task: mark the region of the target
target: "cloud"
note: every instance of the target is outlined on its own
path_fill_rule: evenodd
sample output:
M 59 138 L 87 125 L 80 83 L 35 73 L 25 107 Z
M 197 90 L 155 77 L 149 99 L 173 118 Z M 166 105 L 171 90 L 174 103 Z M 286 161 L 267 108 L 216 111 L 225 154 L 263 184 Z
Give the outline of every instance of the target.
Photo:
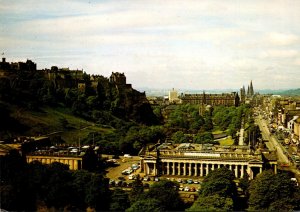
M 292 34 L 276 33 L 270 33 L 268 37 L 271 44 L 276 45 L 284 46 L 294 44 L 299 42 L 299 36 Z
M 297 50 L 291 49 L 287 49 L 289 50 L 267 50 L 261 53 L 261 58 L 293 58 L 299 56 L 299 51 Z
M 178 0 L 167 1 L 155 0 L 132 1 L 128 0 L 118 1 L 87 1 L 65 0 L 57 1 L 47 0 L 43 1 L 31 0 L 26 1 L 26 7 L 23 1 L 3 1 L 0 5 L 0 50 L 7 52 L 14 58 L 30 58 L 36 61 L 41 68 L 48 67 L 54 64 L 60 66 L 82 67 L 89 73 L 103 73 L 107 75 L 112 71 L 125 72 L 133 84 L 140 86 L 171 87 L 175 84 L 187 88 L 189 86 L 205 88 L 205 86 L 212 88 L 240 86 L 248 79 L 256 79 L 262 88 L 274 85 L 265 81 L 266 75 L 273 74 L 290 73 L 290 83 L 286 80 L 286 86 L 295 85 L 293 74 L 299 70 L 300 29 L 299 25 L 300 15 L 300 1 L 288 0 L 275 0 L 271 2 L 267 0 L 246 0 L 241 2 L 234 0 L 223 1 L 219 0 L 205 0 L 201 1 L 193 0 L 184 1 Z M 273 66 L 272 70 L 266 69 Z

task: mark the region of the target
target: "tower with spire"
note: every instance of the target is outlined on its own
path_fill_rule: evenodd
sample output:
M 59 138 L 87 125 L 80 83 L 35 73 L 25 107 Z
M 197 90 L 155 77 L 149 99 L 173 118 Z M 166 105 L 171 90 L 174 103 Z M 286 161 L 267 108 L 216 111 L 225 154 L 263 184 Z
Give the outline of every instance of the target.
M 243 104 L 245 103 L 246 93 L 244 84 L 243 86 L 240 90 L 240 103 Z
M 199 113 L 202 117 L 204 115 L 206 108 L 206 96 L 205 91 L 203 91 L 202 100 L 202 102 L 200 106 L 199 107 Z
M 249 93 L 251 97 L 254 95 L 254 91 L 252 81 L 251 79 L 250 85 L 250 89 Z

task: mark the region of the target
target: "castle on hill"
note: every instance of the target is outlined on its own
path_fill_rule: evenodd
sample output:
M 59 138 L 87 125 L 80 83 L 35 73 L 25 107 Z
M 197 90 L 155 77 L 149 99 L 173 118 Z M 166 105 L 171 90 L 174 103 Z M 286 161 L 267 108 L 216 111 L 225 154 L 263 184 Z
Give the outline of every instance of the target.
M 97 89 L 99 81 L 105 77 L 98 75 L 89 75 L 89 83 L 84 75 L 86 73 L 82 70 L 73 70 L 68 67 L 66 68 L 58 68 L 57 66 L 53 66 L 49 69 L 37 70 L 37 65 L 29 59 L 25 62 L 12 62 L 10 63 L 6 61 L 6 58 L 2 58 L 2 60 L 0 63 L 0 78 L 8 78 L 16 75 L 19 71 L 26 72 L 37 72 L 41 73 L 44 77 L 46 79 L 53 82 L 56 88 L 76 88 L 83 92 L 84 92 L 87 86 L 87 82 L 97 93 Z M 112 73 L 107 82 L 116 87 L 118 90 L 123 89 L 132 89 L 132 85 L 126 83 L 126 77 L 124 73 L 112 72 Z

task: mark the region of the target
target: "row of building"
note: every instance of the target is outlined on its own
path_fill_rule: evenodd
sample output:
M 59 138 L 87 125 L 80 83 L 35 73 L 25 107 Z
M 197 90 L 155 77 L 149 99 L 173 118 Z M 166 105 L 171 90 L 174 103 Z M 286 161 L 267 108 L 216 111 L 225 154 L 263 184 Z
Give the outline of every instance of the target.
M 201 105 L 220 106 L 218 105 L 229 106 L 238 106 L 238 105 L 246 103 L 247 99 L 251 99 L 254 95 L 254 90 L 253 85 L 251 80 L 249 87 L 248 85 L 247 94 L 244 86 L 240 89 L 240 93 L 236 92 L 217 94 L 208 94 L 204 92 L 201 94 L 183 94 L 183 93 L 179 96 L 177 91 L 173 89 L 169 91 L 168 102 L 171 104 L 184 104 Z
M 270 96 L 266 96 L 264 99 L 263 106 L 264 111 L 266 111 L 266 115 L 269 119 L 271 127 L 278 130 L 286 130 L 289 134 L 290 135 L 289 139 L 295 144 L 300 144 L 300 99 L 298 99 L 298 100 L 286 97 L 282 97 L 277 95 L 274 95 Z

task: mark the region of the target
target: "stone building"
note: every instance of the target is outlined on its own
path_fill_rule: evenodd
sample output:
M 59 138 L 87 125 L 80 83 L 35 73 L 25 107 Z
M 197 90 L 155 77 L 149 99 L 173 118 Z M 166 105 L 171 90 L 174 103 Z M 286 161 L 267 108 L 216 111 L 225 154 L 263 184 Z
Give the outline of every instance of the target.
M 179 103 L 180 101 L 180 99 L 178 97 L 178 93 L 174 88 L 170 91 L 169 92 L 169 97 L 168 95 L 169 101 L 169 103 L 173 104 L 174 103 Z
M 277 160 L 265 161 L 266 157 L 264 157 L 262 153 L 258 151 L 254 153 L 249 146 L 222 146 L 208 145 L 184 143 L 182 144 L 176 145 L 169 143 L 164 143 L 151 146 L 149 146 L 140 151 L 141 161 L 141 167 L 145 175 L 159 176 L 202 177 L 208 175 L 209 172 L 217 168 L 226 167 L 234 172 L 236 178 L 243 178 L 247 174 L 251 180 L 258 174 L 261 173 L 266 166 L 273 168 L 276 174 L 277 170 Z
M 219 105 L 228 106 L 238 106 L 239 104 L 239 98 L 238 93 L 235 92 L 223 94 L 205 94 L 205 92 L 202 93 L 204 94 L 186 94 L 181 97 L 182 101 L 182 104 L 204 105 L 219 106 Z
M 82 157 L 78 156 L 61 156 L 47 155 L 29 154 L 30 155 L 26 155 L 26 159 L 27 163 L 29 163 L 33 161 L 39 161 L 44 164 L 50 164 L 54 162 L 57 162 L 62 163 L 66 165 L 68 165 L 70 170 L 78 170 L 82 169 Z

